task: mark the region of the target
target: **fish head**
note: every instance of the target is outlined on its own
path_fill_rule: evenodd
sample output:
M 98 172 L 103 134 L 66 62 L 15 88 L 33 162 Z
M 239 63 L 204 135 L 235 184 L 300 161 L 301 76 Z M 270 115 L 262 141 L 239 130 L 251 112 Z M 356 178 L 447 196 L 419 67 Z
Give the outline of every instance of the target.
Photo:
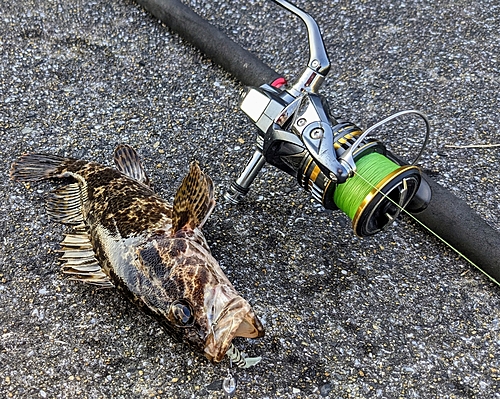
M 217 262 L 208 251 L 192 243 L 170 239 L 168 245 L 155 245 L 154 251 L 158 256 L 148 256 L 142 251 L 141 256 L 143 265 L 150 270 L 158 270 L 169 271 L 163 276 L 161 284 L 154 284 L 163 288 L 155 294 L 153 300 L 146 300 L 150 308 L 160 317 L 160 321 L 175 335 L 201 352 L 212 362 L 221 362 L 235 337 L 256 338 L 264 336 L 264 328 L 251 306 L 235 289 L 227 278 Z M 157 264 L 154 268 L 150 265 L 151 261 Z M 158 262 L 163 262 L 159 267 Z
M 205 287 L 205 309 L 207 313 L 207 321 L 210 326 L 210 330 L 205 340 L 204 354 L 209 360 L 220 363 L 230 346 L 233 339 L 237 337 L 248 338 L 258 338 L 264 336 L 264 328 L 249 303 L 235 291 L 233 287 L 226 284 L 218 284 L 211 287 Z

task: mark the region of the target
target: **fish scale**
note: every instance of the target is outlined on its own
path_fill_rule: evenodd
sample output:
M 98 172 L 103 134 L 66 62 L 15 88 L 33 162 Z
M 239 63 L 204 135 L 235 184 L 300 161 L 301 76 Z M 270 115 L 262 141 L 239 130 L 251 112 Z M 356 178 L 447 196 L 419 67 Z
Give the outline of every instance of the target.
M 175 337 L 190 344 L 212 361 L 219 362 L 227 355 L 241 367 L 249 367 L 260 361 L 260 357 L 248 358 L 242 356 L 232 342 L 235 337 L 255 338 L 264 336 L 264 328 L 247 301 L 241 297 L 229 281 L 212 255 L 201 229 L 215 206 L 212 180 L 203 173 L 197 162 L 192 162 L 188 173 L 178 190 L 172 205 L 155 194 L 138 156 L 131 146 L 119 145 L 114 154 L 116 169 L 93 162 L 42 154 L 28 154 L 19 158 L 11 167 L 11 179 L 28 182 L 50 179 L 61 180 L 67 183 L 53 190 L 48 200 L 48 212 L 54 221 L 66 224 L 71 228 L 61 243 L 62 271 L 73 279 L 106 288 L 116 287 L 141 308 L 154 317 Z

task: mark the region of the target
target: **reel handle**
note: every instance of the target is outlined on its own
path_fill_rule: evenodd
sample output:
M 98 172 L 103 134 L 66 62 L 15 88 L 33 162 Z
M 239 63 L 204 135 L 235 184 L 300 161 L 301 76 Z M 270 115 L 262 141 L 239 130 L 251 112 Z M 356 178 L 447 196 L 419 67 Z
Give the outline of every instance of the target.
M 303 21 L 306 26 L 308 34 L 309 52 L 309 60 L 306 68 L 300 77 L 294 85 L 287 90 L 296 98 L 304 90 L 316 93 L 323 82 L 330 69 L 330 62 L 328 56 L 319 27 L 315 20 L 310 15 L 294 5 L 285 0 L 273 0 L 278 4 L 298 17 Z
M 252 157 L 243 171 L 237 180 L 232 182 L 229 188 L 224 195 L 225 199 L 235 204 L 239 203 L 242 199 L 248 192 L 250 186 L 259 172 L 262 168 L 266 162 L 266 160 L 262 153 L 260 149 L 256 149 Z

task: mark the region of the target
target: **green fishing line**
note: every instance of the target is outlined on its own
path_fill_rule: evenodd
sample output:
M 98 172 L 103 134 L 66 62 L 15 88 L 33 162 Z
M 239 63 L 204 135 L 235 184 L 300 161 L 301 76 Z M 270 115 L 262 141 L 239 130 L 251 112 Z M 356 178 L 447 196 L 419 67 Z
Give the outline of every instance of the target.
M 344 183 L 338 185 L 334 193 L 334 201 L 338 208 L 347 214 L 352 221 L 356 213 L 363 201 L 380 182 L 390 174 L 399 168 L 399 166 L 381 154 L 373 152 L 360 158 L 356 163 L 357 171 L 355 175 Z

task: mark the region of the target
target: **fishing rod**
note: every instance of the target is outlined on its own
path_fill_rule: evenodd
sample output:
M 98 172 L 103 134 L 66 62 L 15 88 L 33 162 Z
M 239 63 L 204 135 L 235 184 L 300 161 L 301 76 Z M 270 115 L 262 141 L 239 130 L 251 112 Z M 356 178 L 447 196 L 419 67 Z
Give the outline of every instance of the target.
M 424 150 L 429 134 L 429 122 L 423 113 L 414 110 L 402 111 L 363 131 L 353 123 L 330 115 L 326 101 L 317 93 L 328 72 L 330 64 L 320 31 L 314 19 L 302 10 L 283 0 L 272 0 L 298 17 L 306 24 L 309 41 L 309 62 L 300 77 L 291 85 L 279 74 L 178 0 L 135 0 L 139 4 L 249 88 L 239 106 L 257 127 L 258 132 L 255 152 L 239 177 L 231 186 L 225 197 L 234 202 L 240 201 L 248 191 L 252 182 L 264 164 L 269 163 L 295 177 L 306 190 L 327 209 L 341 209 L 351 218 L 356 235 L 368 236 L 387 228 L 401 213 L 407 214 L 425 229 L 458 253 L 496 283 L 500 283 L 500 233 L 490 226 L 463 201 L 435 182 L 414 164 Z M 398 156 L 387 150 L 384 143 L 368 138 L 371 132 L 385 123 L 404 115 L 412 115 L 423 120 L 426 129 L 421 150 L 412 163 L 403 162 Z

